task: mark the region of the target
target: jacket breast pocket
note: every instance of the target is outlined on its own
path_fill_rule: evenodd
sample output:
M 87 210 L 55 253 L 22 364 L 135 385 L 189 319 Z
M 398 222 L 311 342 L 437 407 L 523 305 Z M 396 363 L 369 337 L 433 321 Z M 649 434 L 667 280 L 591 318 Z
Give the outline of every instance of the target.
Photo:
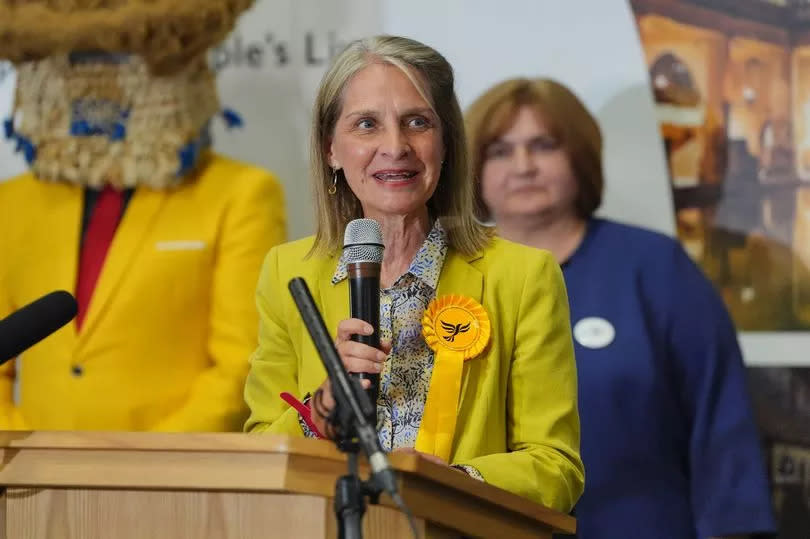
M 148 250 L 141 259 L 140 268 L 132 268 L 131 272 L 140 275 L 139 290 L 155 290 L 162 296 L 157 299 L 168 309 L 182 309 L 192 307 L 199 307 L 208 302 L 211 292 L 214 257 L 213 246 L 202 240 L 190 239 L 168 239 L 155 242 L 148 246 Z

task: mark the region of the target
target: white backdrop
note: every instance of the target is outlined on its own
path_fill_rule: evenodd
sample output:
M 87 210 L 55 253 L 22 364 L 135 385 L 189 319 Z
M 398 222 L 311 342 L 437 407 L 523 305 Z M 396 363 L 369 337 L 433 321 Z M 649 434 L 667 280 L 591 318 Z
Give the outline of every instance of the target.
M 262 165 L 278 174 L 284 183 L 289 210 L 291 240 L 313 231 L 306 174 L 309 115 L 315 91 L 329 55 L 350 39 L 377 33 L 392 33 L 416 38 L 442 51 L 456 68 L 461 106 L 466 106 L 489 85 L 505 77 L 520 75 L 542 75 L 554 77 L 574 88 L 600 120 L 606 135 L 606 167 L 609 180 L 603 213 L 671 233 L 674 225 L 662 148 L 659 141 L 641 53 L 631 12 L 623 0 L 438 0 L 258 0 L 254 8 L 243 16 L 237 29 L 211 57 L 219 72 L 219 86 L 222 103 L 239 111 L 247 123 L 243 129 L 227 132 L 219 121 L 214 125 L 215 145 L 221 152 Z M 24 170 L 24 164 L 6 143 L 0 146 L 0 179 Z M 5 117 L 11 102 L 12 78 L 0 83 L 0 117 Z
M 599 119 L 605 134 L 607 189 L 601 214 L 673 234 L 674 220 L 662 145 L 660 141 L 640 45 L 631 11 L 625 0 L 408 0 L 258 0 L 256 6 L 244 16 L 235 32 L 211 57 L 220 74 L 219 82 L 222 104 L 240 111 L 246 123 L 243 129 L 227 133 L 219 121 L 215 126 L 215 144 L 219 151 L 263 166 L 277 173 L 285 185 L 291 240 L 312 232 L 312 212 L 306 173 L 309 117 L 315 89 L 329 57 L 350 39 L 376 33 L 400 34 L 419 39 L 444 53 L 456 69 L 460 101 L 464 107 L 490 85 L 506 77 L 522 75 L 554 77 L 574 89 Z M 759 334 L 743 335 L 747 362 L 754 364 L 810 363 L 803 350 L 810 349 L 810 338 L 800 334 Z M 7 177 L 25 168 L 5 143 L 0 146 L 0 177 Z M 0 117 L 7 117 L 13 83 L 0 66 Z

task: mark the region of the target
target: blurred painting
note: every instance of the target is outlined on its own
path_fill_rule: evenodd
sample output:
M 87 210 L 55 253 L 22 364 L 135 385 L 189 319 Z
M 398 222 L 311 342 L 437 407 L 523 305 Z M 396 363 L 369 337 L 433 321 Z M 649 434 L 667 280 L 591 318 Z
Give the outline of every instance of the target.
M 630 0 L 634 10 L 667 159 L 679 238 L 688 252 L 699 263 L 723 297 L 738 328 L 745 331 L 785 331 L 810 329 L 810 100 L 810 21 L 806 0 Z

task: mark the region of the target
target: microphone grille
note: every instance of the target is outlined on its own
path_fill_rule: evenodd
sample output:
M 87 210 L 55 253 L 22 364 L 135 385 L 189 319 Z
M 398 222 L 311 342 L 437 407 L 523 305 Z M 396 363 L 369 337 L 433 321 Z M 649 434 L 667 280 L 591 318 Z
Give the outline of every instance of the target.
M 379 223 L 372 219 L 364 219 L 351 220 L 345 229 L 343 254 L 346 263 L 365 262 L 381 263 L 383 258 L 383 252 L 384 248 L 382 239 L 382 235 Z

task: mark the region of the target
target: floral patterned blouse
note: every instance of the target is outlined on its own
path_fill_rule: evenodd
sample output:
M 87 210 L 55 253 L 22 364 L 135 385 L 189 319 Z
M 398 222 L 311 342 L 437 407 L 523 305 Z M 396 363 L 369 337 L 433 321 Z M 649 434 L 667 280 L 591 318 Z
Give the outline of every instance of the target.
M 387 451 L 414 447 L 428 393 L 434 361 L 434 353 L 427 345 L 422 335 L 422 317 L 430 302 L 435 298 L 440 274 L 448 248 L 446 232 L 437 220 L 405 273 L 397 279 L 391 287 L 381 290 L 380 307 L 380 338 L 392 342 L 392 349 L 384 365 L 380 378 L 380 389 L 377 402 L 377 430 L 382 447 Z M 347 278 L 346 261 L 341 257 L 331 281 L 334 285 Z M 483 477 L 476 468 L 466 465 L 452 466 L 483 482 Z M 311 437 L 317 436 L 303 419 L 298 418 L 305 435 Z M 309 394 L 304 402 L 308 404 Z
M 377 428 L 381 444 L 386 451 L 414 447 L 419 428 L 432 374 L 434 355 L 422 336 L 422 317 L 429 304 L 435 297 L 440 273 L 448 248 L 446 233 L 437 219 L 406 272 L 395 281 L 391 287 L 381 290 L 380 305 L 380 338 L 392 342 L 392 350 L 384 365 L 380 378 L 380 387 L 377 404 Z M 336 284 L 347 278 L 346 263 L 341 256 L 331 282 Z

